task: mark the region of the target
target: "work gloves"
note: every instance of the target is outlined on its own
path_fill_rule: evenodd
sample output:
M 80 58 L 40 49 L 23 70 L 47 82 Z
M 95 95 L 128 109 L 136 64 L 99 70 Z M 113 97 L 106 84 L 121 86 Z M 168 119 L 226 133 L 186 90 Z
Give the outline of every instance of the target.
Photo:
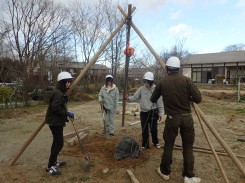
M 70 112 L 67 112 L 67 116 L 71 118 L 74 118 L 74 113 Z

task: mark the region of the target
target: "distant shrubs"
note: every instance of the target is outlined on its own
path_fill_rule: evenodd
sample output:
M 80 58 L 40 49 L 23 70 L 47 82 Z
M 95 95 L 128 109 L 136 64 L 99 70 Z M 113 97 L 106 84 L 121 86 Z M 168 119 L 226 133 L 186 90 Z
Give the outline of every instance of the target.
M 8 98 L 14 93 L 14 89 L 12 87 L 6 86 L 0 86 L 0 102 L 5 102 L 7 98 Z
M 70 100 L 75 101 L 89 101 L 93 100 L 98 99 L 98 92 L 85 92 L 84 89 L 80 88 L 75 88 L 72 92 L 70 96 L 69 97 Z
M 138 88 L 132 88 L 128 90 L 128 93 L 135 93 L 136 92 Z
M 224 74 L 219 74 L 215 75 L 215 80 L 216 84 L 223 84 L 223 81 L 225 78 Z

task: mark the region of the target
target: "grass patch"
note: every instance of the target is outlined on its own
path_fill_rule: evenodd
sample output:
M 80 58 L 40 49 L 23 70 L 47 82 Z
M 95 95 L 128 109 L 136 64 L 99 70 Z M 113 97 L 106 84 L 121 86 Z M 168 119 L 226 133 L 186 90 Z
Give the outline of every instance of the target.
M 44 112 L 46 113 L 48 106 L 48 104 L 42 103 L 39 104 L 27 107 L 21 107 L 10 109 L 12 108 L 5 109 L 1 109 L 0 112 L 0 119 L 10 119 L 20 117 L 24 117 L 33 114 L 37 113 Z M 74 106 L 81 105 L 81 102 L 75 101 L 69 101 L 68 104 L 68 109 L 69 107 L 70 106 Z
M 227 114 L 225 115 L 238 114 L 244 114 L 245 112 L 245 108 L 241 106 L 243 105 L 241 103 L 231 102 L 229 102 L 225 100 L 215 100 L 215 98 L 212 102 L 212 104 L 210 104 L 210 101 L 206 102 L 207 101 L 204 101 L 199 104 L 198 104 L 203 112 L 205 113 L 203 114 L 209 114 L 222 115 Z
M 47 109 L 47 105 L 41 104 L 39 105 L 28 107 L 15 108 L 11 109 L 12 108 L 5 109 L 1 109 L 0 112 L 0 118 L 3 119 L 10 119 L 19 117 L 23 117 L 29 115 L 37 113 L 44 111 L 48 110 Z
M 237 108 L 236 110 L 235 108 L 235 113 L 238 114 L 244 114 L 245 112 L 245 108 Z
M 88 181 L 90 178 L 90 177 L 86 175 L 82 175 L 80 178 L 81 181 L 84 182 Z

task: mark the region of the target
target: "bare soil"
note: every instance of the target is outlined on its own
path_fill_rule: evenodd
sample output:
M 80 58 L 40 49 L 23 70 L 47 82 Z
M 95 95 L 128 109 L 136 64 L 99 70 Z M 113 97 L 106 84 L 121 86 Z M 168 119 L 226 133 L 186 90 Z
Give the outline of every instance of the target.
M 67 161 L 67 166 L 59 170 L 63 173 L 59 176 L 55 177 L 46 174 L 45 170 L 50 152 L 52 138 L 51 133 L 47 125 L 44 126 L 13 166 L 10 166 L 11 159 L 16 155 L 27 140 L 39 126 L 43 121 L 46 110 L 46 107 L 41 108 L 37 113 L 26 113 L 10 119 L 0 119 L 0 183 L 10 183 L 14 182 L 23 183 L 65 182 L 78 183 L 82 182 L 97 183 L 131 183 L 130 178 L 126 170 L 130 168 L 140 183 L 148 183 L 152 182 L 156 183 L 164 182 L 156 171 L 160 164 L 162 149 L 157 149 L 151 144 L 150 149 L 142 152 L 137 159 L 128 158 L 118 161 L 114 158 L 117 144 L 124 135 L 129 135 L 140 143 L 141 139 L 141 132 L 140 123 L 130 126 L 129 124 L 133 122 L 139 121 L 139 116 L 127 113 L 124 124 L 122 124 L 122 115 L 118 114 L 116 118 L 116 133 L 115 137 L 111 139 L 107 139 L 101 134 L 103 131 L 103 122 L 100 107 L 97 101 L 85 102 L 69 104 L 69 110 L 75 113 L 75 123 L 78 128 L 89 128 L 89 135 L 83 144 L 91 159 L 89 169 L 84 167 L 85 163 L 83 154 L 78 143 L 70 147 L 65 145 L 60 154 L 58 159 Z M 240 155 L 238 158 L 242 165 L 245 166 L 245 142 L 239 140 L 245 139 L 245 105 L 244 101 L 239 103 L 234 100 L 235 96 L 230 96 L 230 92 L 221 91 L 221 94 L 208 93 L 204 90 L 203 101 L 199 106 L 204 113 L 206 118 L 215 128 L 235 155 Z M 225 182 L 220 172 L 217 164 L 213 155 L 207 153 L 195 152 L 195 173 L 201 178 L 203 183 L 221 183 Z M 219 156 L 230 182 L 233 183 L 245 183 L 244 177 L 229 156 Z M 181 175 L 182 167 L 182 151 L 174 148 L 172 170 L 171 177 L 168 183 L 175 183 L 184 182 Z M 210 149 L 208 145 L 195 113 L 192 113 L 195 121 L 196 136 L 195 147 Z M 215 149 L 223 152 L 223 148 L 213 135 L 208 128 L 205 127 Z M 162 133 L 164 128 L 164 121 L 158 126 L 160 144 L 163 145 Z M 73 132 L 73 126 L 68 122 L 63 133 Z M 176 140 L 176 144 L 181 145 L 181 140 L 179 135 Z M 110 170 L 106 173 L 101 172 L 106 168 Z M 222 98 L 224 95 L 229 97 Z M 127 105 L 127 109 L 131 105 Z

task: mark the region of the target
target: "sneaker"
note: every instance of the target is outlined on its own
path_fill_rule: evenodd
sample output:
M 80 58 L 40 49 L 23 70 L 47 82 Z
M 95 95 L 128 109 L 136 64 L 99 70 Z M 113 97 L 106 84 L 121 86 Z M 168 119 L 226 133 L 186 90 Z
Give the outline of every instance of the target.
M 141 145 L 140 150 L 145 150 L 146 148 L 142 146 Z
M 201 179 L 197 177 L 193 177 L 189 178 L 188 177 L 184 177 L 184 183 L 200 183 L 201 181 Z
M 170 178 L 170 176 L 169 175 L 165 175 L 161 172 L 160 167 L 157 169 L 158 174 L 165 180 L 169 180 Z
M 49 168 L 46 168 L 46 173 L 48 173 L 48 174 L 56 176 L 61 174 L 60 171 L 57 170 L 55 166 L 53 166 Z
M 160 149 L 161 147 L 161 146 L 158 142 L 158 144 L 153 145 L 157 147 L 156 148 Z
M 64 161 L 56 161 L 55 164 L 56 169 L 57 168 L 65 166 L 67 163 Z

